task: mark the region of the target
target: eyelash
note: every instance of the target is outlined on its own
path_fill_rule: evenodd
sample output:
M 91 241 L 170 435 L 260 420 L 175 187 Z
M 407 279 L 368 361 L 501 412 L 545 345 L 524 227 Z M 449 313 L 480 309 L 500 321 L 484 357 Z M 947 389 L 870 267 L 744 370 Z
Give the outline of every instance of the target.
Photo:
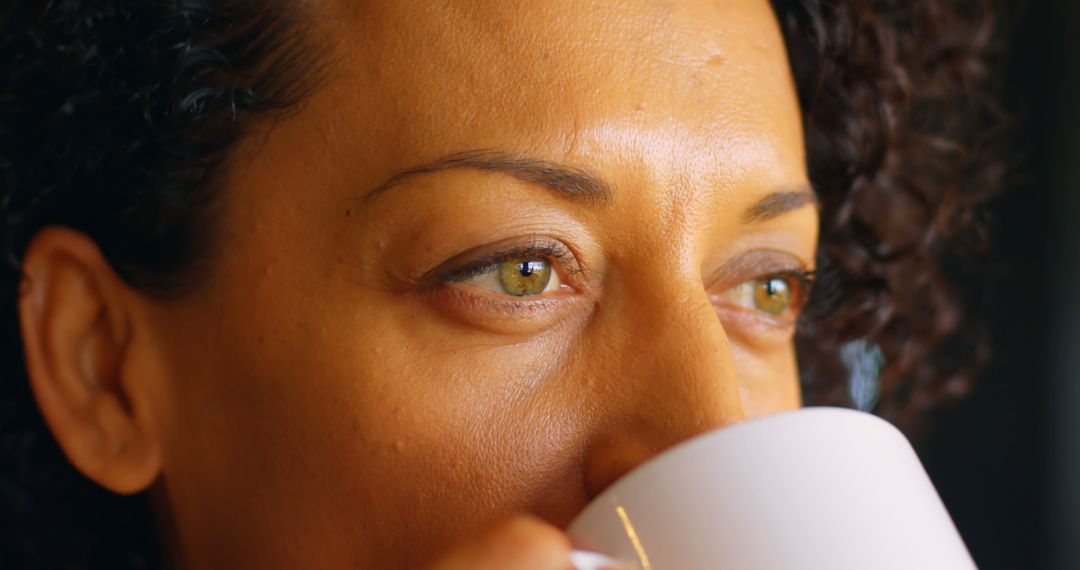
M 574 266 L 575 257 L 569 248 L 560 242 L 554 241 L 548 241 L 516 246 L 490 253 L 480 258 L 468 262 L 465 266 L 450 270 L 437 278 L 439 283 L 458 283 L 497 269 L 500 264 L 509 260 L 517 258 L 544 258 L 552 261 L 554 267 L 566 274 L 580 273 L 580 269 Z

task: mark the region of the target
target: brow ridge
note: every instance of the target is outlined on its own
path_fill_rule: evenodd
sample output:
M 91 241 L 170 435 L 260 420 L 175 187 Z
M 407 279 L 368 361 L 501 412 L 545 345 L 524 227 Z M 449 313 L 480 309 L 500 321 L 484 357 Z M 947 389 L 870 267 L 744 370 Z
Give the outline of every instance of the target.
M 403 183 L 409 178 L 451 169 L 466 168 L 505 173 L 525 182 L 542 186 L 575 200 L 591 205 L 605 206 L 611 202 L 612 190 L 605 181 L 580 168 L 552 161 L 512 154 L 492 149 L 480 149 L 460 152 L 446 156 L 425 164 L 400 171 L 394 174 L 368 194 L 368 198 L 373 198 Z M 765 196 L 745 211 L 743 218 L 744 223 L 762 223 L 808 205 L 820 206 L 816 195 L 809 186 L 798 186 L 791 189 L 774 192 Z
M 580 168 L 550 161 L 515 155 L 493 150 L 475 150 L 453 154 L 423 165 L 406 169 L 394 174 L 368 195 L 374 197 L 402 183 L 408 178 L 450 169 L 468 168 L 505 173 L 525 182 L 546 187 L 572 199 L 596 206 L 604 206 L 610 203 L 612 192 L 609 185 L 601 179 Z
M 797 210 L 808 205 L 812 205 L 816 208 L 821 208 L 816 195 L 810 187 L 806 186 L 771 193 L 765 196 L 745 211 L 743 218 L 744 223 L 761 223 L 778 217 L 792 211 Z

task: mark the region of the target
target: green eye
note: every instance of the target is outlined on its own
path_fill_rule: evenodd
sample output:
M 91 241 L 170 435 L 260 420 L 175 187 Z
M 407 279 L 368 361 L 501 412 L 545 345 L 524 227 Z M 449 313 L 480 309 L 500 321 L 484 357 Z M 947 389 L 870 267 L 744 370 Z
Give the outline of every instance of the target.
M 755 308 L 774 316 L 781 316 L 792 307 L 794 295 L 791 285 L 785 279 L 778 277 L 773 277 L 753 281 L 753 303 Z
M 813 273 L 805 272 L 784 272 L 765 276 L 743 282 L 719 294 L 718 298 L 729 304 L 761 313 L 767 316 L 786 319 L 790 316 L 795 316 L 800 311 L 808 296 Z
M 445 284 L 458 284 L 504 298 L 515 298 L 525 301 L 535 301 L 534 297 L 546 296 L 550 293 L 570 293 L 573 288 L 564 286 L 561 280 L 563 269 L 573 272 L 577 264 L 573 253 L 561 242 L 534 236 L 529 243 L 507 247 L 484 254 L 468 252 L 457 257 L 473 256 L 471 261 L 462 263 L 451 260 L 445 264 L 458 266 L 450 271 L 440 271 L 434 278 L 437 282 Z
M 527 296 L 540 294 L 545 291 L 551 279 L 552 269 L 550 262 L 543 259 L 534 259 L 514 258 L 501 262 L 498 266 L 498 281 L 503 291 L 514 296 Z

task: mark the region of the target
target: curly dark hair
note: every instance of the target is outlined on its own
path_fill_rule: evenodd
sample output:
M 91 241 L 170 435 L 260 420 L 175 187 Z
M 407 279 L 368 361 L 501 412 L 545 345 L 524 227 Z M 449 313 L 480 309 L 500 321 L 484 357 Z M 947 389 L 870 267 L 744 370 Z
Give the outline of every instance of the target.
M 99 0 L 95 2 L 15 0 L 0 8 L 0 249 L 0 295 L 6 300 L 0 322 L 0 519 L 8 522 L 0 553 L 6 568 L 149 568 L 163 565 L 151 512 L 144 496 L 119 497 L 98 488 L 73 470 L 49 434 L 28 388 L 15 309 L 22 256 L 33 235 L 46 225 L 67 225 L 91 236 L 114 267 L 132 285 L 157 294 L 174 294 L 198 275 L 197 262 L 212 246 L 211 204 L 229 152 L 255 122 L 296 109 L 319 82 L 318 54 L 300 10 L 272 0 Z M 958 280 L 978 267 L 970 261 L 987 243 L 986 206 L 999 189 L 1002 169 L 994 151 L 997 125 L 986 58 L 995 44 L 991 7 L 986 0 L 772 0 L 787 43 L 804 115 L 810 177 L 822 204 L 820 276 L 797 338 L 807 402 L 851 403 L 845 347 L 855 346 L 883 360 L 876 410 L 902 424 L 913 423 L 937 403 L 967 392 L 975 367 L 986 357 L 985 342 L 959 294 Z
M 844 347 L 869 352 L 884 363 L 871 401 L 860 403 L 910 431 L 922 431 L 928 411 L 969 393 L 975 373 L 990 357 L 984 326 L 973 317 L 979 297 L 959 287 L 992 268 L 983 259 L 990 242 L 989 204 L 1001 190 L 1005 167 L 1001 148 L 1007 123 L 996 103 L 994 77 L 988 70 L 1000 43 L 994 25 L 994 5 L 988 0 L 962 0 L 953 2 L 886 0 L 772 0 L 786 38 L 804 116 L 809 176 L 822 204 L 822 230 L 818 254 L 820 273 L 797 338 L 805 398 L 811 403 L 852 404 L 854 386 L 844 382 L 858 365 Z

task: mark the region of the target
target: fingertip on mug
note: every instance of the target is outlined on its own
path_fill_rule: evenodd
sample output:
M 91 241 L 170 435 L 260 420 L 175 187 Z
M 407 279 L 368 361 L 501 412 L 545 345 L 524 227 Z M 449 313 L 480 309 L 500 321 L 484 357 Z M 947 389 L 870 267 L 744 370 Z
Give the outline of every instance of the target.
M 605 555 L 598 553 L 580 550 L 573 550 L 570 554 L 571 562 L 575 570 L 629 570 L 628 567 Z

